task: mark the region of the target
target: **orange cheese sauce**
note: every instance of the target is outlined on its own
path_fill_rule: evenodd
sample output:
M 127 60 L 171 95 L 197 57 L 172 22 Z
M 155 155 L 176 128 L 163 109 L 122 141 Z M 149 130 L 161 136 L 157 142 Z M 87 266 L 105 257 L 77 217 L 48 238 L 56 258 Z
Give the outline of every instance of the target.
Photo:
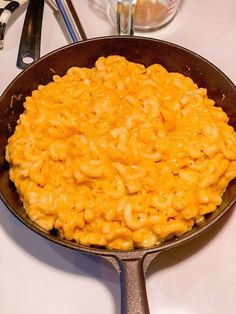
M 190 230 L 195 223 L 203 219 L 204 215 L 215 210 L 222 200 L 222 195 L 228 184 L 236 175 L 236 135 L 232 127 L 227 124 L 228 118 L 221 108 L 215 106 L 214 101 L 208 98 L 206 89 L 200 88 L 189 78 L 177 73 L 170 73 L 160 65 L 155 64 L 146 68 L 142 65 L 130 62 L 120 56 L 99 57 L 94 68 L 70 68 L 64 77 L 54 76 L 54 81 L 45 86 L 40 86 L 24 103 L 25 111 L 20 117 L 15 132 L 9 139 L 5 156 L 10 164 L 10 177 L 17 189 L 29 217 L 39 225 L 48 230 L 56 228 L 61 236 L 87 246 L 94 245 L 112 249 L 127 250 L 140 247 L 152 247 L 173 236 L 179 236 Z

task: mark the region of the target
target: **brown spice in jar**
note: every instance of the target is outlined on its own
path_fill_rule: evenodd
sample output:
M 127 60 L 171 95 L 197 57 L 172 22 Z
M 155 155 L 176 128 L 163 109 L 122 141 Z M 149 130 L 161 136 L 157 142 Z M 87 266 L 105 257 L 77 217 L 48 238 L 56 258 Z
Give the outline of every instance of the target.
M 138 27 L 146 27 L 144 26 L 150 27 L 154 27 L 158 25 L 161 21 L 165 19 L 168 14 L 168 11 L 167 6 L 162 3 L 158 0 L 138 0 L 136 5 L 135 12 L 135 25 Z

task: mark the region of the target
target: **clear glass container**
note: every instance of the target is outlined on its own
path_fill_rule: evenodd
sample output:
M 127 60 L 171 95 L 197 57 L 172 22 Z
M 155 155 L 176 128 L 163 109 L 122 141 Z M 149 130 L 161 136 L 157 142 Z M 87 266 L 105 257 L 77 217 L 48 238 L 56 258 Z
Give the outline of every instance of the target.
M 124 14 L 128 16 L 128 11 L 132 9 L 134 17 L 134 28 L 139 31 L 147 31 L 156 29 L 163 26 L 171 20 L 175 15 L 179 6 L 180 0 L 120 0 L 110 0 L 109 14 L 111 21 L 115 22 L 118 10 L 121 15 L 122 13 L 122 19 L 125 20 Z M 121 6 L 123 9 L 121 10 Z

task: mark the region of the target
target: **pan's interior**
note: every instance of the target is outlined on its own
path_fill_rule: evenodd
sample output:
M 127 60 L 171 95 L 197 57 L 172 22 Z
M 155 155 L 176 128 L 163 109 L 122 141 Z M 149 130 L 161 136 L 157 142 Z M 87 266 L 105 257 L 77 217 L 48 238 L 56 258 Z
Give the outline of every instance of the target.
M 0 98 L 0 191 L 3 200 L 12 213 L 33 230 L 51 240 L 65 246 L 84 251 L 109 255 L 115 252 L 102 249 L 92 248 L 86 248 L 74 243 L 61 238 L 54 231 L 49 233 L 41 229 L 30 220 L 26 215 L 13 184 L 10 181 L 8 175 L 8 165 L 5 159 L 5 148 L 8 137 L 13 133 L 18 118 L 23 109 L 23 103 L 26 96 L 30 95 L 32 90 L 36 89 L 39 84 L 46 84 L 51 81 L 54 74 L 63 75 L 69 67 L 73 66 L 88 67 L 93 67 L 96 60 L 101 56 L 105 56 L 117 54 L 125 56 L 130 61 L 141 63 L 147 66 L 155 63 L 159 63 L 166 67 L 168 71 L 178 72 L 190 77 L 201 87 L 207 88 L 209 97 L 215 100 L 218 106 L 221 106 L 230 118 L 229 123 L 236 129 L 236 88 L 228 78 L 218 69 L 206 60 L 195 54 L 185 49 L 172 44 L 161 41 L 137 37 L 106 37 L 86 41 L 68 46 L 48 55 L 37 62 L 19 75 L 9 86 Z M 208 215 L 205 220 L 200 226 L 196 226 L 190 233 L 186 234 L 178 239 L 172 239 L 166 242 L 157 248 L 150 249 L 146 250 L 147 252 L 159 250 L 179 244 L 194 237 L 206 229 L 214 223 L 226 212 L 231 208 L 236 199 L 236 179 L 230 183 L 224 194 L 222 205 L 213 213 Z

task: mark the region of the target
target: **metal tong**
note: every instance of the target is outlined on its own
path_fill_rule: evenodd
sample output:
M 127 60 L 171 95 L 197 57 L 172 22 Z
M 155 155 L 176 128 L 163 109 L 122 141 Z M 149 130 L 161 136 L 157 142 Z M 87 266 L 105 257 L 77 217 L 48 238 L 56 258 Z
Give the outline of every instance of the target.
M 55 0 L 55 1 L 62 16 L 66 25 L 68 31 L 71 38 L 74 43 L 82 40 L 86 40 L 87 38 L 81 23 L 71 0 Z

